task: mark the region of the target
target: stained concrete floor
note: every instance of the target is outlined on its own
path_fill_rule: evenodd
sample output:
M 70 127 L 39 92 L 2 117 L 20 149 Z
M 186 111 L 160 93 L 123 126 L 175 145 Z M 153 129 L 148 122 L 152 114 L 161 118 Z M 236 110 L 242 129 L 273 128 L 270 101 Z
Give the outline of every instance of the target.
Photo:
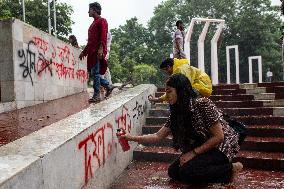
M 128 167 L 113 184 L 109 189 L 284 189 L 284 172 L 268 171 L 264 171 L 247 169 L 243 169 L 238 175 L 235 179 L 234 182 L 228 185 L 215 184 L 211 184 L 207 186 L 198 186 L 188 185 L 178 182 L 173 181 L 168 177 L 167 172 L 168 163 L 154 162 L 141 162 L 133 161 Z

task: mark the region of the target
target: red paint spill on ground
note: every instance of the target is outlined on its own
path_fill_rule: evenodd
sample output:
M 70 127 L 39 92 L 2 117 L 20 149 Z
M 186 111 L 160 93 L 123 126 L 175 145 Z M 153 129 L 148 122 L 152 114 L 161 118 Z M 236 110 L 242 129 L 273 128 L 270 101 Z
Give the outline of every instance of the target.
M 4 145 L 17 139 L 27 135 L 42 128 L 60 120 L 65 118 L 86 108 L 89 106 L 88 100 L 89 96 L 88 93 L 84 92 L 59 99 L 40 104 L 34 106 L 21 109 L 0 114 L 0 146 Z
M 110 189 L 170 189 L 206 189 L 222 189 L 220 188 L 229 189 L 284 189 L 284 172 L 268 171 L 245 169 L 239 173 L 234 182 L 229 185 L 213 184 L 206 186 L 198 186 L 188 185 L 170 180 L 167 174 L 168 163 L 148 162 L 134 162 L 128 166 L 128 167 L 113 184 Z

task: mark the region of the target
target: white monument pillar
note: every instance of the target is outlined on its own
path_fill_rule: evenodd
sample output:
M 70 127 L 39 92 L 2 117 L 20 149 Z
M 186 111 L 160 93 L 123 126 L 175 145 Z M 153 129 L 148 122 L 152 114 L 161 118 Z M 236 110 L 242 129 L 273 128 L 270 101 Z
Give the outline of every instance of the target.
M 204 43 L 206 35 L 207 34 L 210 23 L 211 22 L 206 22 L 200 35 L 198 41 L 198 68 L 202 70 L 203 71 L 205 71 L 204 60 Z
M 56 9 L 56 0 L 53 0 L 53 6 L 54 16 L 53 14 L 54 18 L 54 36 L 57 36 L 57 24 Z
M 47 3 L 48 7 L 48 29 L 50 35 L 51 33 L 51 20 L 50 15 L 51 17 L 50 8 L 50 0 L 48 0 L 48 5 Z
M 188 29 L 188 31 L 185 38 L 185 52 L 186 56 L 190 61 L 190 46 L 191 36 L 193 32 L 193 29 L 195 22 L 205 22 L 205 24 L 201 33 L 199 37 L 198 44 L 198 68 L 204 71 L 205 70 L 204 61 L 204 42 L 210 23 L 219 23 L 218 28 L 214 36 L 211 41 L 211 74 L 212 84 L 217 84 L 219 83 L 218 78 L 218 62 L 217 43 L 223 28 L 225 21 L 226 20 L 217 19 L 197 18 L 193 18 Z
M 259 79 L 259 83 L 262 83 L 262 57 L 260 56 L 250 56 L 249 58 L 248 56 L 249 64 L 249 83 L 253 83 L 252 70 L 252 61 L 253 59 L 257 59 L 258 61 L 258 65 Z
M 232 46 L 226 46 L 226 52 L 227 68 L 227 84 L 230 84 L 231 83 L 230 78 L 230 52 L 229 54 L 230 49 L 234 49 L 235 51 L 235 61 L 236 77 L 236 83 L 238 84 L 240 83 L 239 74 L 239 54 L 238 45 L 234 45 Z
M 219 83 L 218 76 L 218 43 L 218 39 L 219 39 L 224 26 L 224 22 L 220 22 L 220 25 L 219 23 L 218 28 L 211 41 L 211 72 L 212 82 L 213 84 L 217 84 Z

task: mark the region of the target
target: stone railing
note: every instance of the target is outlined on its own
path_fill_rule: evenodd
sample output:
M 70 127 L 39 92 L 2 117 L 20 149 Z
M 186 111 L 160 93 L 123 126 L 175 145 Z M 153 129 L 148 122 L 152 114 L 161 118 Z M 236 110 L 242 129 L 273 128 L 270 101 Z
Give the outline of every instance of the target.
M 37 29 L 19 20 L 11 18 L 11 19 L 0 21 L 0 93 L 0 103 L 13 102 L 13 107 L 18 109 L 56 99 L 81 92 L 86 91 L 88 77 L 86 61 L 81 61 L 78 59 L 80 50 L 69 45 L 48 34 Z
M 96 105 L 92 105 L 88 108 L 78 113 L 6 145 L 0 147 L 0 189 L 39 189 L 43 188 L 48 189 L 79 189 L 83 188 L 98 189 L 104 189 L 109 187 L 116 177 L 120 175 L 132 159 L 134 149 L 138 143 L 130 143 L 131 148 L 128 152 L 123 152 L 115 134 L 117 128 L 122 128 L 134 135 L 142 133 L 142 127 L 145 123 L 145 121 L 150 105 L 147 99 L 150 94 L 154 94 L 157 88 L 153 85 L 139 85 L 115 96 Z

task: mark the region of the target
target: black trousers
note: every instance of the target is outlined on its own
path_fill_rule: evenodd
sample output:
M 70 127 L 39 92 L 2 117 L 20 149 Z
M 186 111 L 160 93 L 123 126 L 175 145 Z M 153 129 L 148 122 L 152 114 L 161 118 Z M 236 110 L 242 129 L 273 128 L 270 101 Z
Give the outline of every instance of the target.
M 168 169 L 168 174 L 172 179 L 194 184 L 220 183 L 229 183 L 232 176 L 232 163 L 229 162 L 229 160 L 223 153 L 216 149 L 214 149 L 204 153 L 196 156 L 191 160 L 187 162 L 182 166 L 180 167 L 180 163 L 179 158 L 170 165 Z

